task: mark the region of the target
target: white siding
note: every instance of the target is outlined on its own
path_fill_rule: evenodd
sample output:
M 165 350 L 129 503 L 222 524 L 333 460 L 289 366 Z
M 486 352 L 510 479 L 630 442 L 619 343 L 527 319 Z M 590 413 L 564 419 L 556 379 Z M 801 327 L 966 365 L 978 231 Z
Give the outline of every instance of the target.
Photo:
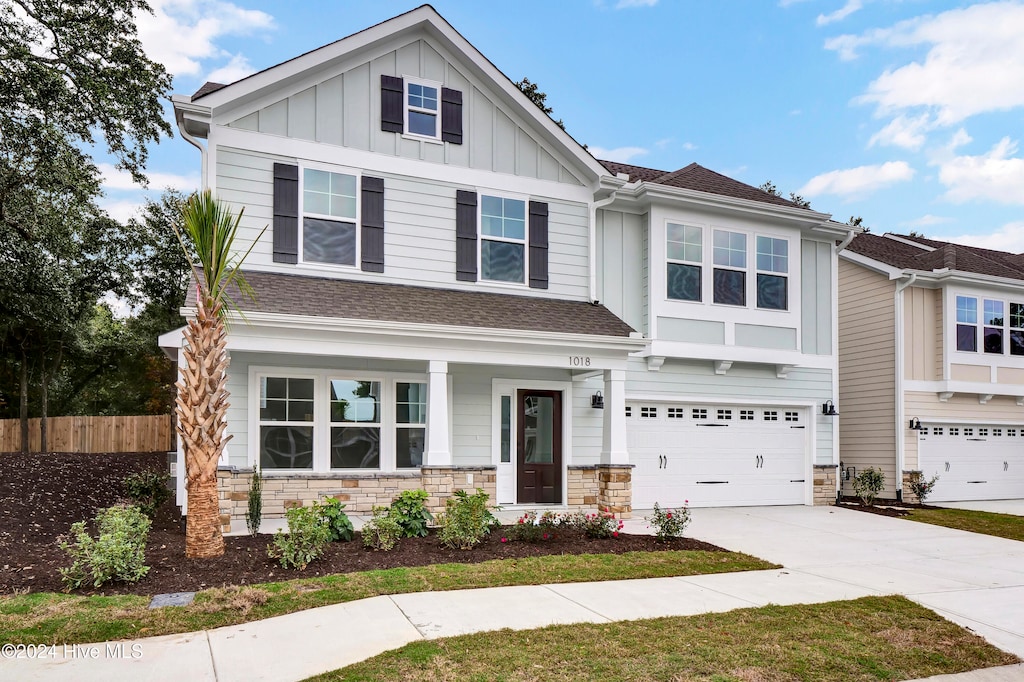
M 644 284 L 643 270 L 645 266 L 643 216 L 615 211 L 599 210 L 597 219 L 596 260 L 597 266 L 598 300 L 610 310 L 637 330 L 641 330 L 644 322 Z

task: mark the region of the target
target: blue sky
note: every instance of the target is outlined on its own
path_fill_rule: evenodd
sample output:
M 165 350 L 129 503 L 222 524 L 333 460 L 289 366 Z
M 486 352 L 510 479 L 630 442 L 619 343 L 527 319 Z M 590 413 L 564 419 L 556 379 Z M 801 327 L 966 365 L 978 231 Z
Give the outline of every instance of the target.
M 755 186 L 770 178 L 784 193 L 797 192 L 842 222 L 857 214 L 876 232 L 922 232 L 928 236 L 1024 253 L 1024 154 L 1018 145 L 1024 126 L 1024 2 L 930 2 L 923 0 L 612 0 L 502 1 L 438 0 L 432 5 L 513 81 L 525 76 L 538 83 L 569 132 L 601 157 L 672 171 L 693 161 Z M 140 35 L 150 56 L 163 62 L 175 76 L 175 93 L 191 93 L 207 79 L 228 82 L 275 64 L 418 6 L 401 0 L 313 2 L 155 0 L 155 16 L 139 17 Z M 149 168 L 152 187 L 174 186 L 189 191 L 198 183 L 199 153 L 178 136 L 153 148 Z M 122 220 L 140 203 L 142 193 L 125 177 L 104 164 L 106 207 Z

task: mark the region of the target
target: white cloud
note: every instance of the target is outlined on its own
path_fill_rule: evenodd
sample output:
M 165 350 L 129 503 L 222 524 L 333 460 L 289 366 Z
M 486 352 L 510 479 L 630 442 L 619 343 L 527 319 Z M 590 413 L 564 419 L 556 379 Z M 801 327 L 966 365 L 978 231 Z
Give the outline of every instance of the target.
M 902 222 L 900 226 L 913 227 L 911 228 L 926 227 L 953 222 L 953 219 L 949 217 L 936 216 L 929 214 L 928 214 L 916 219 Z
M 981 235 L 972 234 L 943 238 L 947 241 L 989 249 L 1017 253 L 1024 253 L 1024 221 L 1015 221 L 1004 225 L 991 234 Z
M 227 65 L 221 67 L 211 72 L 204 80 L 219 83 L 229 84 L 239 80 L 255 72 L 255 70 L 244 55 L 240 54 L 234 54 Z
M 915 117 L 909 117 L 901 114 L 872 136 L 867 146 L 871 147 L 877 144 L 883 146 L 895 146 L 915 151 L 919 149 L 927 141 L 924 133 L 932 128 L 931 116 L 926 113 Z
M 154 0 L 150 2 L 153 14 L 142 12 L 135 14 L 139 38 L 149 58 L 162 63 L 174 76 L 199 76 L 202 71 L 201 61 L 230 57 L 228 53 L 216 45 L 217 39 L 230 35 L 249 35 L 255 32 L 274 28 L 274 17 L 261 11 L 242 8 L 232 3 L 218 0 Z
M 890 48 L 928 48 L 925 59 L 886 69 L 855 102 L 875 104 L 877 116 L 891 116 L 911 109 L 924 108 L 931 112 L 936 126 L 950 126 L 979 113 L 1003 110 L 1024 106 L 1024 39 L 1024 4 L 1016 2 L 998 2 L 976 5 L 903 21 L 888 28 L 871 30 L 859 35 L 842 35 L 825 41 L 825 49 L 836 50 L 842 60 L 856 59 L 858 50 L 872 44 Z
M 176 189 L 185 192 L 190 192 L 198 188 L 200 184 L 199 174 L 182 175 L 149 171 L 147 175 L 150 189 L 161 190 L 168 188 Z M 107 163 L 101 163 L 97 165 L 101 175 L 101 183 L 104 189 L 111 190 L 141 190 L 142 187 L 134 183 L 130 174 L 121 171 L 111 164 Z
M 835 22 L 840 21 L 859 10 L 864 6 L 861 0 L 847 0 L 846 4 L 838 10 L 828 14 L 819 14 L 816 21 L 818 26 L 823 26 Z
M 126 223 L 131 218 L 140 215 L 145 203 L 141 200 L 111 200 L 103 198 L 98 203 L 99 207 L 115 220 L 121 223 Z
M 1024 185 L 1024 158 L 1017 156 L 1018 143 L 1005 136 L 987 152 L 976 156 L 967 155 L 955 156 L 939 163 L 939 180 L 947 189 L 944 198 L 957 203 L 978 199 L 985 199 L 1005 204 L 1024 204 L 1024 194 L 1021 190 Z
M 903 160 L 876 165 L 869 165 L 848 169 L 831 171 L 814 177 L 798 190 L 796 194 L 811 197 L 829 194 L 851 198 L 865 195 L 897 183 L 907 181 L 913 178 L 915 171 Z
M 649 153 L 648 149 L 642 147 L 628 146 L 610 149 L 595 146 L 591 146 L 587 149 L 595 158 L 623 163 L 629 163 L 636 157 L 645 155 Z
M 690 142 L 683 142 L 682 146 L 684 150 L 691 151 L 695 150 L 699 147 L 698 146 Z
M 615 9 L 621 9 L 639 7 L 652 7 L 657 4 L 658 0 L 618 0 L 615 6 Z

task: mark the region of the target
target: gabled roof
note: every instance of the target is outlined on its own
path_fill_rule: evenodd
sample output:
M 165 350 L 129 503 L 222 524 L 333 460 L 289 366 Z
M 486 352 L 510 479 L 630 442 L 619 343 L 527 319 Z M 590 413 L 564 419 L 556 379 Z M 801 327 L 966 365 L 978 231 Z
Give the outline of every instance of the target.
M 599 162 L 613 174 L 622 173 L 628 174 L 630 183 L 638 181 L 710 193 L 730 197 L 794 208 L 802 208 L 793 202 L 728 177 L 694 163 L 678 170 L 669 172 L 640 166 L 602 160 Z
M 1024 280 L 1024 254 L 1016 254 L 907 235 L 888 234 L 882 235 L 864 233 L 857 236 L 848 247 L 850 251 L 896 268 L 929 272 L 939 270 L 947 270 L 1013 279 Z
M 218 82 L 207 81 L 190 97 L 194 101 L 206 95 L 221 89 L 227 86 L 227 84 L 217 83 Z
M 575 334 L 628 338 L 633 329 L 603 306 L 581 301 L 569 301 L 546 298 L 356 281 L 286 274 L 248 271 L 243 274 L 256 293 L 255 303 L 234 290 L 231 297 L 243 313 L 263 312 L 276 314 L 462 327 Z M 185 307 L 195 306 L 195 287 L 190 285 Z

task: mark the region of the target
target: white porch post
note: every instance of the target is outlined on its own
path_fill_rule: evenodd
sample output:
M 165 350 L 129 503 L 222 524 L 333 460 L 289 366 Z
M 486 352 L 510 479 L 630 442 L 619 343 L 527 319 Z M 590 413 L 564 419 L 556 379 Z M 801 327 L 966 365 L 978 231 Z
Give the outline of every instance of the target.
M 452 457 L 449 445 L 448 375 L 448 363 L 444 361 L 429 361 L 428 368 L 428 400 L 425 465 L 442 466 L 452 464 Z
M 626 372 L 622 370 L 604 370 L 604 390 L 605 406 L 603 418 L 603 435 L 601 459 L 601 464 L 629 464 L 629 458 L 627 449 L 625 411 L 625 379 Z

